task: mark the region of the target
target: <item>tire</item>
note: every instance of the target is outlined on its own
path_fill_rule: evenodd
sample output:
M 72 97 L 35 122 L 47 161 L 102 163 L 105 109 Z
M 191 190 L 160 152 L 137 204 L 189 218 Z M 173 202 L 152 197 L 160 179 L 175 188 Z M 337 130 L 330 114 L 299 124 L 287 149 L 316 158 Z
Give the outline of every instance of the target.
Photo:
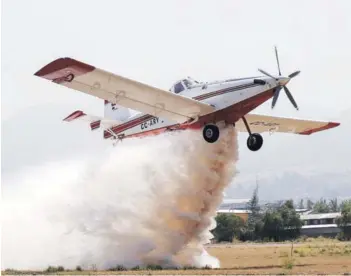
M 262 147 L 263 143 L 263 138 L 260 134 L 256 133 L 254 133 L 250 135 L 247 140 L 247 147 L 252 151 L 257 151 Z
M 211 143 L 213 143 L 217 141 L 219 137 L 219 130 L 218 126 L 217 126 L 213 124 L 209 124 L 205 126 L 203 130 L 203 136 L 206 142 Z

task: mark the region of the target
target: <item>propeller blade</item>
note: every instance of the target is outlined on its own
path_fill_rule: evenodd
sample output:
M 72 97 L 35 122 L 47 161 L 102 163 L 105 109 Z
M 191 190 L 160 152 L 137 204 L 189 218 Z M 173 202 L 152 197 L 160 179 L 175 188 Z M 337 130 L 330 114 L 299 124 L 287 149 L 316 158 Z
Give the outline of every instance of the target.
M 296 71 L 292 73 L 287 77 L 292 78 L 296 76 L 300 73 L 300 71 Z
M 279 95 L 281 88 L 282 87 L 277 87 L 274 93 L 273 99 L 272 102 L 272 106 L 271 108 L 273 109 L 276 103 L 279 96 Z
M 294 106 L 298 111 L 299 109 L 292 95 L 286 86 L 283 86 L 284 90 L 290 101 Z
M 279 76 L 281 76 L 281 72 L 280 67 L 278 55 L 277 47 L 275 45 L 275 52 L 277 64 L 279 73 Z
M 258 71 L 274 79 L 277 79 L 275 77 L 261 69 L 258 69 Z

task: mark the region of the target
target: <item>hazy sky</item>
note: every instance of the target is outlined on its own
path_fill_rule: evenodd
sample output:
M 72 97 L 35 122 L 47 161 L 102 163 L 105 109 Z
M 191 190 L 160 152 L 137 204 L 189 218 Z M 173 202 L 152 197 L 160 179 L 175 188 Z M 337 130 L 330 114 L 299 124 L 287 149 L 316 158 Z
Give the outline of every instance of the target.
M 22 115 L 24 124 L 31 113 L 48 104 L 54 104 L 59 107 L 54 114 L 43 114 L 41 119 L 58 118 L 51 121 L 51 125 L 61 125 L 61 120 L 73 108 L 99 115 L 103 112 L 102 101 L 87 95 L 56 85 L 32 75 L 36 71 L 56 58 L 68 56 L 112 72 L 168 90 L 174 81 L 188 75 L 201 81 L 259 75 L 257 68 L 261 68 L 273 74 L 277 73 L 273 47 L 278 46 L 282 73 L 287 75 L 296 70 L 301 70 L 301 74 L 288 84 L 300 108 L 298 113 L 282 94 L 274 111 L 270 110 L 270 101 L 255 111 L 278 116 L 287 116 L 328 120 L 339 120 L 343 111 L 350 116 L 351 100 L 349 77 L 351 61 L 351 4 L 350 0 L 340 1 L 268 1 L 194 1 L 170 0 L 166 1 L 64 0 L 57 2 L 41 0 L 4 0 L 2 10 L 2 123 L 7 122 L 16 116 Z M 351 132 L 349 128 L 318 134 L 314 137 L 278 136 L 267 136 L 262 152 L 252 153 L 246 149 L 245 138 L 241 140 L 241 154 L 239 166 L 244 172 L 253 168 L 260 172 L 274 168 L 277 164 L 282 168 L 297 167 L 304 159 L 306 164 L 316 157 L 317 147 L 329 147 L 338 139 L 345 140 L 339 135 Z M 314 160 L 314 166 L 348 169 L 347 149 L 340 149 L 335 161 Z M 71 127 L 61 127 L 61 137 L 53 137 L 52 147 L 70 147 L 74 151 L 73 144 L 60 144 L 60 138 L 70 136 Z M 42 131 L 40 125 L 34 125 L 24 134 L 20 127 L 14 125 L 19 136 L 7 137 L 7 141 Z M 282 160 L 277 150 L 281 150 L 286 154 Z M 28 141 L 27 152 L 34 151 Z M 81 135 L 90 135 L 85 127 Z M 2 155 L 5 162 L 10 157 Z M 3 133 L 4 140 L 7 134 Z

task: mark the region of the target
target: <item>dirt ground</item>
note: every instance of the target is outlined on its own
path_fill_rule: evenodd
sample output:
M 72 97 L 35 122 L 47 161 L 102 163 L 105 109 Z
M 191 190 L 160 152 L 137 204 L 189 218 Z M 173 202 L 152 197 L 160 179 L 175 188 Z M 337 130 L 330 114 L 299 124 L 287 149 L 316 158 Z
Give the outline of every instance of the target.
M 221 264 L 221 269 L 198 269 L 176 270 L 122 271 L 101 271 L 97 272 L 89 271 L 79 272 L 75 271 L 69 272 L 60 272 L 57 274 L 99 274 L 110 275 L 115 274 L 134 275 L 138 274 L 151 275 L 208 275 L 219 274 L 223 275 L 236 274 L 298 274 L 351 275 L 351 242 L 338 242 L 334 240 L 319 240 L 311 242 L 292 245 L 288 243 L 248 244 L 243 243 L 239 244 L 219 245 L 211 245 L 206 248 L 208 252 L 219 259 Z M 10 273 L 4 273 L 9 275 Z

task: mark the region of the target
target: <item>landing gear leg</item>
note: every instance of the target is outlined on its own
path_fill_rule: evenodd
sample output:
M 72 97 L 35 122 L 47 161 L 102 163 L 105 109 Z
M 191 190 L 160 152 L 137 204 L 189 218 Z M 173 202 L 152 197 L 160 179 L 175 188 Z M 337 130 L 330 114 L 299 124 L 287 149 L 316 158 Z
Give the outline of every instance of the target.
M 208 124 L 204 126 L 203 131 L 203 136 L 206 142 L 211 143 L 213 143 L 217 141 L 219 137 L 219 132 L 220 134 L 219 128 L 217 125 L 213 124 Z
M 249 136 L 247 140 L 247 147 L 252 151 L 257 151 L 262 147 L 263 143 L 263 137 L 258 133 L 252 133 L 245 117 L 242 117 L 242 119 L 249 134 Z

